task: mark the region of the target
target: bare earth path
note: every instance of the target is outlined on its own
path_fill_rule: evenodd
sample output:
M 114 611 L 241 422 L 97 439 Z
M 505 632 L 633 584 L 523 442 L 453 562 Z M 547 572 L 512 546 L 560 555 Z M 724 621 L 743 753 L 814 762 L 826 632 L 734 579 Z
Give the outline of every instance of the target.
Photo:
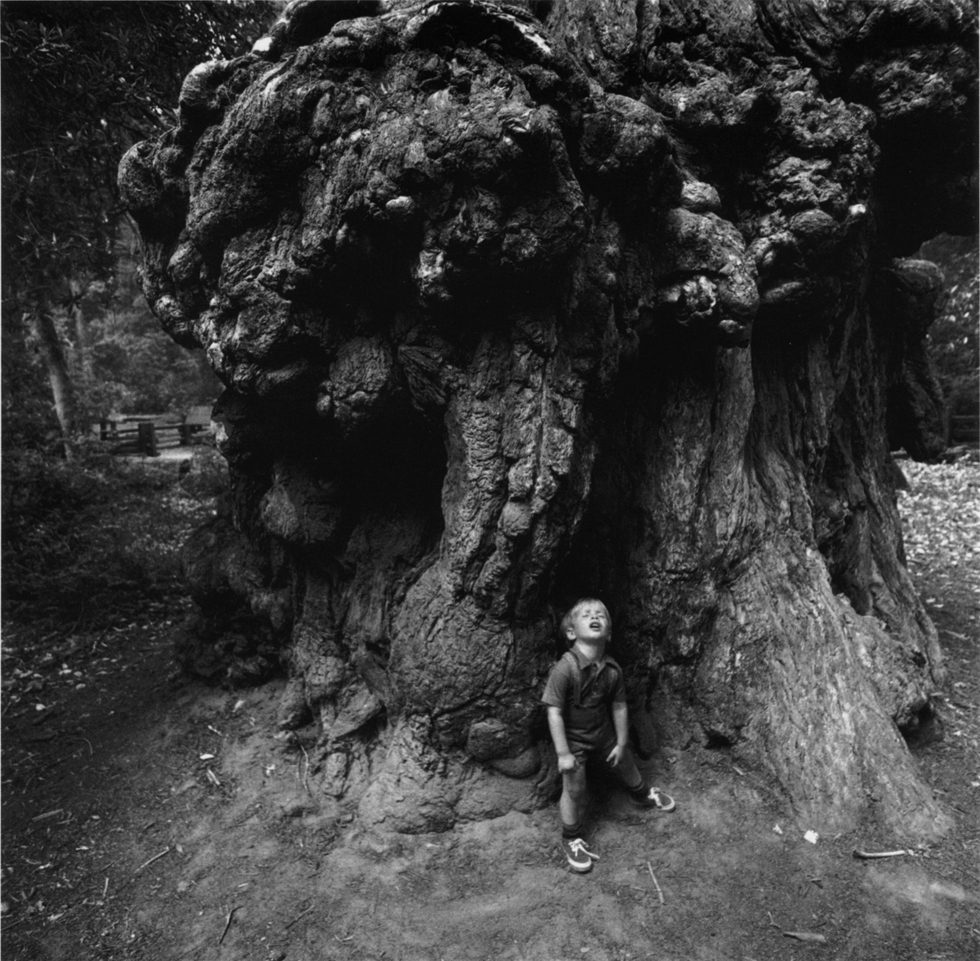
M 894 849 L 902 840 L 877 834 L 873 824 L 854 836 L 820 837 L 812 844 L 762 777 L 737 765 L 728 753 L 691 745 L 665 748 L 650 764 L 656 780 L 679 799 L 674 815 L 639 814 L 611 789 L 597 797 L 594 839 L 602 858 L 589 876 L 569 875 L 557 848 L 554 809 L 461 827 L 444 834 L 411 837 L 364 832 L 334 800 L 313 793 L 308 746 L 274 737 L 278 683 L 242 692 L 213 689 L 170 678 L 172 633 L 181 612 L 154 610 L 108 633 L 26 639 L 24 626 L 8 626 L 4 637 L 3 792 L 3 954 L 5 961 L 153 959 L 317 961 L 324 959 L 463 959 L 725 961 L 826 958 L 868 961 L 963 961 L 980 955 L 980 556 L 980 467 L 905 465 L 912 489 L 902 495 L 911 568 L 939 628 L 950 676 L 937 696 L 945 737 L 916 748 L 922 768 L 955 817 L 956 827 L 940 844 L 894 858 L 862 862 L 852 851 Z

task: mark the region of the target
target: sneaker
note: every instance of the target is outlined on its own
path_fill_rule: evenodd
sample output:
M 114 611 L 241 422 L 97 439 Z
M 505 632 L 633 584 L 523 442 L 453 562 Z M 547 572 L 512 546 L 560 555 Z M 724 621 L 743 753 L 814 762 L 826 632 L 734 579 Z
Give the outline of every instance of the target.
M 561 844 L 571 870 L 578 873 L 585 873 L 591 870 L 593 866 L 593 861 L 600 859 L 598 855 L 588 849 L 587 842 L 580 838 L 570 839 L 562 837 Z
M 673 811 L 676 807 L 674 799 L 669 795 L 653 787 L 649 787 L 644 793 L 633 793 L 631 796 L 636 803 L 643 807 L 655 809 L 665 813 Z

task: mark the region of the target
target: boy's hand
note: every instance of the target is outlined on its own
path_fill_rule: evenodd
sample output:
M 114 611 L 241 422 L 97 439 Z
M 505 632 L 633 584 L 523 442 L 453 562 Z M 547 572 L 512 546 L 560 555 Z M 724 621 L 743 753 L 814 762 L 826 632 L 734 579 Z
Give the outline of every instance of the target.
M 558 754 L 558 771 L 562 772 L 574 770 L 579 765 L 573 753 L 566 753 L 564 754 Z
M 626 745 L 616 744 L 607 757 L 606 762 L 611 766 L 618 766 L 623 756 Z

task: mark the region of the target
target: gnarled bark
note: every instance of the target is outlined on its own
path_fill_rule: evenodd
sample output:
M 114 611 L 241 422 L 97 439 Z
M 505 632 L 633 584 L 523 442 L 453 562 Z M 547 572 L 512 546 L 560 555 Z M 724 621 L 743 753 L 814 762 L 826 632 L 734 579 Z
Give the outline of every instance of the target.
M 145 293 L 173 337 L 203 347 L 228 389 L 217 410 L 233 480 L 236 530 L 264 560 L 245 566 L 261 576 L 229 577 L 238 542 L 230 535 L 209 578 L 225 598 L 231 589 L 279 638 L 293 677 L 283 723 L 319 722 L 322 790 L 359 801 L 362 817 L 415 831 L 540 803 L 554 775 L 535 703 L 554 650 L 555 616 L 579 593 L 600 594 L 610 606 L 641 740 L 654 720 L 769 769 L 808 824 L 841 830 L 874 808 L 905 836 L 941 831 L 944 814 L 918 779 L 899 731 L 916 723 L 943 668 L 935 634 L 904 568 L 887 432 L 920 457 L 934 452 L 939 423 L 920 341 L 935 309 L 936 279 L 925 263 L 898 259 L 936 229 L 958 229 L 974 206 L 975 17 L 968 3 L 604 2 L 509 3 L 319 4 L 303 0 L 247 56 L 197 68 L 184 83 L 178 129 L 128 153 L 119 180 L 143 236 Z

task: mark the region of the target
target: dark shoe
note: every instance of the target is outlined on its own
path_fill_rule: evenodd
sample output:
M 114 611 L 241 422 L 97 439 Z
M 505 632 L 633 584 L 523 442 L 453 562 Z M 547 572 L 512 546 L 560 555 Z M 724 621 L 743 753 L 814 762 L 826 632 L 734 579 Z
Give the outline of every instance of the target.
M 643 807 L 648 808 L 655 809 L 665 813 L 673 811 L 676 807 L 674 799 L 669 795 L 653 787 L 649 787 L 644 793 L 634 793 L 631 795 L 635 803 Z
M 592 869 L 594 860 L 598 860 L 599 856 L 589 850 L 586 842 L 580 838 L 569 839 L 562 837 L 561 844 L 571 870 L 578 873 L 586 873 Z

